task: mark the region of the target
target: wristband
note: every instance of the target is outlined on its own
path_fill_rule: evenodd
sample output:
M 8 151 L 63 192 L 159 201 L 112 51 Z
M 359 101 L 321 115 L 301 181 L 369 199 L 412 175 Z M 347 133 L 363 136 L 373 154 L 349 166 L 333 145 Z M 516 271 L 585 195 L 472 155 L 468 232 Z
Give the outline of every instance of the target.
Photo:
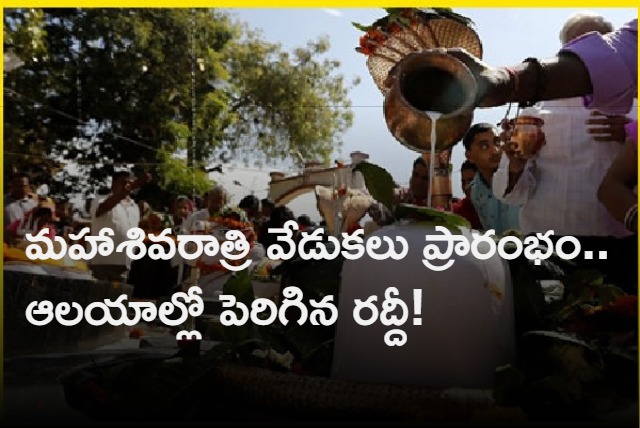
M 528 101 L 523 101 L 518 105 L 522 108 L 530 107 L 534 105 L 539 101 L 545 85 L 546 83 L 544 68 L 538 59 L 534 58 L 527 58 L 522 62 L 527 62 L 532 64 L 535 66 L 536 78 L 535 89 L 534 94 L 532 99 Z

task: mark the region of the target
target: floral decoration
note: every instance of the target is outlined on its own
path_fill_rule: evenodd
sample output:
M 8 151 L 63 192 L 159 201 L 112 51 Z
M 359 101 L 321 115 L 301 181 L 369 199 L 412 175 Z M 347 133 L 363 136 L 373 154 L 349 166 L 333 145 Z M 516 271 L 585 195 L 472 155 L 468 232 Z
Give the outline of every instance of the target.
M 384 8 L 388 15 L 377 20 L 372 24 L 368 26 L 353 22 L 354 27 L 365 32 L 360 38 L 358 47 L 356 47 L 356 51 L 367 56 L 374 55 L 378 47 L 382 45 L 391 36 L 400 32 L 416 28 L 423 24 L 430 19 L 439 17 L 453 19 L 465 24 L 471 23 L 471 20 L 463 16 L 453 12 L 450 8 L 430 8 L 426 9 L 412 8 Z

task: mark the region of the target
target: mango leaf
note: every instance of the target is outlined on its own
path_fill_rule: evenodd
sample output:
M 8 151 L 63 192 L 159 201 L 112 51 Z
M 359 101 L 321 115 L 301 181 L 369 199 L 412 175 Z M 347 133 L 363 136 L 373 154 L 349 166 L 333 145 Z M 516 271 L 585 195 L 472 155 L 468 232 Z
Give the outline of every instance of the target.
M 469 18 L 455 12 L 450 8 L 437 8 L 413 8 L 416 13 L 424 19 L 444 18 L 453 20 L 461 23 L 465 25 L 472 25 L 473 21 Z M 403 12 L 412 8 L 382 8 L 388 13 L 387 17 L 382 18 L 378 21 L 388 18 L 391 20 L 396 17 L 401 17 Z
M 371 27 L 372 26 L 367 26 L 359 23 L 353 22 L 350 23 L 357 29 L 361 31 L 367 32 Z
M 455 12 L 450 8 L 438 8 L 426 9 L 422 8 L 417 10 L 421 12 L 425 13 L 433 11 L 440 17 L 454 20 L 466 25 L 474 25 L 473 21 L 469 18 Z
M 410 204 L 399 204 L 396 210 L 396 216 L 399 218 L 411 218 L 419 220 L 431 222 L 440 225 L 442 225 L 450 229 L 456 229 L 459 227 L 471 228 L 470 223 L 464 218 L 454 213 L 437 210 L 432 208 L 419 206 Z
M 581 269 L 566 275 L 562 280 L 565 287 L 565 294 L 567 303 L 576 303 L 584 301 L 591 293 L 591 284 L 597 281 L 602 277 L 601 273 L 595 270 L 587 270 Z
M 363 175 L 365 181 L 366 187 L 373 198 L 384 205 L 393 213 L 394 199 L 394 193 L 395 183 L 390 173 L 380 166 L 367 162 L 360 162 L 354 169 L 354 171 L 360 171 Z
M 605 284 L 597 288 L 598 302 L 601 306 L 602 305 L 613 302 L 626 293 L 617 286 L 609 284 Z
M 237 301 L 246 304 L 249 308 L 254 298 L 253 290 L 250 276 L 248 268 L 243 270 L 232 275 L 225 283 L 223 287 L 223 294 L 228 295 L 234 295 Z
M 573 333 L 562 331 L 536 330 L 532 330 L 524 334 L 522 344 L 524 349 L 528 349 L 533 352 L 534 348 L 538 352 L 545 352 L 545 349 L 552 349 L 557 346 L 571 346 L 578 347 L 585 350 L 590 361 L 596 361 L 600 359 L 597 353 L 596 347 L 590 343 L 584 340 L 579 336 Z

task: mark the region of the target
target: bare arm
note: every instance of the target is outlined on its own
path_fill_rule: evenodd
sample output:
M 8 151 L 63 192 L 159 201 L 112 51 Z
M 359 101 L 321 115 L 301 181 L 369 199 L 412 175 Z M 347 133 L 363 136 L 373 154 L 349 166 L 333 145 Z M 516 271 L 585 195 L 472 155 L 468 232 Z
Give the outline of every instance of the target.
M 107 198 L 101 202 L 98 206 L 96 210 L 96 218 L 101 216 L 110 211 L 127 195 L 112 194 Z
M 580 59 L 574 54 L 567 52 L 561 52 L 556 57 L 540 60 L 538 64 L 534 61 L 527 61 L 511 67 L 491 67 L 463 49 L 454 48 L 446 50 L 448 54 L 454 56 L 468 66 L 476 79 L 478 86 L 476 104 L 481 107 L 490 107 L 503 105 L 512 102 L 526 102 L 566 98 L 592 93 L 592 85 L 588 70 Z
M 638 203 L 638 198 L 633 190 L 637 182 L 638 167 L 637 162 L 637 152 L 633 143 L 626 143 L 622 150 L 610 166 L 598 190 L 598 198 L 608 210 L 614 218 L 624 223 L 625 216 L 629 209 Z
M 145 174 L 131 183 L 119 188 L 111 195 L 106 199 L 100 203 L 96 210 L 96 217 L 99 217 L 110 211 L 123 199 L 127 197 L 135 190 L 152 180 L 151 174 L 145 172 Z

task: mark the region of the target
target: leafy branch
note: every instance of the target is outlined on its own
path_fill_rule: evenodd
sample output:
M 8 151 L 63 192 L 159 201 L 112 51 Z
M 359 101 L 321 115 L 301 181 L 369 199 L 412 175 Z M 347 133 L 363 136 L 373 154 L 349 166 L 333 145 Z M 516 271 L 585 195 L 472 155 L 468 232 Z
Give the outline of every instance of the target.
M 357 22 L 351 22 L 354 27 L 361 31 L 367 32 L 373 29 L 381 29 L 386 28 L 391 24 L 395 23 L 404 26 L 410 25 L 414 17 L 425 21 L 430 19 L 439 18 L 451 19 L 466 25 L 474 25 L 473 21 L 469 18 L 454 12 L 451 8 L 382 8 L 387 12 L 387 16 L 378 19 L 373 23 L 369 25 L 365 25 Z

